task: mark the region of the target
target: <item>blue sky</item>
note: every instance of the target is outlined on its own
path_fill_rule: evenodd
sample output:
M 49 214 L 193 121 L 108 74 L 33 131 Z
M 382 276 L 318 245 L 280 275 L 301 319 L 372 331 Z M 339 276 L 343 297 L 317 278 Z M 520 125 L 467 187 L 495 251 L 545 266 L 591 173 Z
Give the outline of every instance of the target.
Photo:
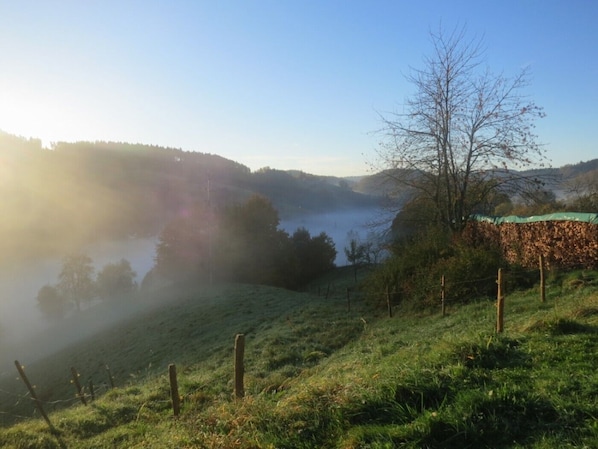
M 378 113 L 397 110 L 414 90 L 404 79 L 411 67 L 421 68 L 423 57 L 430 52 L 429 30 L 466 26 L 468 38 L 484 38 L 486 63 L 491 70 L 511 77 L 529 65 L 533 82 L 526 92 L 545 109 L 547 117 L 538 122 L 537 132 L 554 166 L 598 158 L 598 142 L 594 132 L 598 125 L 598 3 L 592 0 L 412 1 L 239 0 L 155 1 L 66 0 L 26 1 L 0 0 L 0 129 L 23 136 L 41 138 L 43 142 L 108 140 L 160 145 L 217 154 L 256 169 L 263 167 L 303 170 L 310 173 L 342 176 L 368 174 L 368 162 L 374 161 L 378 138 L 373 132 L 381 126 Z

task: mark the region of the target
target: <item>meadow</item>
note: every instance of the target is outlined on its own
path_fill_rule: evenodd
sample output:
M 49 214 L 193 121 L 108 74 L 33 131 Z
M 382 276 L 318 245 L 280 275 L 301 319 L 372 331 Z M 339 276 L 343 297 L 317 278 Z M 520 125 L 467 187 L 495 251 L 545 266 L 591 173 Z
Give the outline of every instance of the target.
M 598 447 L 598 273 L 578 272 L 549 277 L 545 303 L 540 303 L 538 288 L 506 293 L 504 332 L 497 335 L 495 298 L 483 298 L 464 304 L 448 304 L 446 317 L 438 311 L 417 312 L 395 303 L 393 317 L 389 319 L 383 297 L 366 299 L 359 293 L 349 266 L 319 280 L 304 293 L 250 285 L 180 286 L 163 289 L 153 298 L 136 299 L 148 302 L 136 314 L 31 365 L 20 359 L 46 406 L 55 432 L 38 416 L 17 373 L 0 381 L 0 447 L 7 448 L 303 448 L 589 448 Z M 245 334 L 245 397 L 233 397 L 233 347 L 236 334 Z M 76 366 L 84 386 L 92 379 L 98 394 L 86 407 L 77 400 L 68 369 Z M 175 419 L 172 412 L 167 365 L 177 364 L 181 412 Z M 115 389 L 107 383 L 106 364 L 114 377 Z M 102 318 L 100 311 L 78 320 Z M 352 288 L 348 308 L 347 288 Z

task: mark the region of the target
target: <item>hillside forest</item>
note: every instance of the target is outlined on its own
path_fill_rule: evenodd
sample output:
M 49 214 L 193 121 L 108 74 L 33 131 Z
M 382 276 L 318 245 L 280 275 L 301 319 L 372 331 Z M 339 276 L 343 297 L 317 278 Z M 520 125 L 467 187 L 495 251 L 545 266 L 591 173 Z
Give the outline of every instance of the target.
M 39 139 L 27 139 L 0 132 L 0 193 L 3 199 L 1 204 L 0 247 L 5 262 L 47 255 L 61 257 L 92 242 L 158 235 L 168 223 L 200 209 L 222 210 L 243 203 L 256 194 L 267 198 L 282 218 L 334 210 L 370 207 L 377 201 L 375 197 L 351 190 L 347 181 L 336 178 L 319 177 L 300 172 L 284 172 L 265 168 L 253 173 L 247 167 L 216 155 L 146 145 L 106 142 L 55 143 L 50 149 L 43 148 Z

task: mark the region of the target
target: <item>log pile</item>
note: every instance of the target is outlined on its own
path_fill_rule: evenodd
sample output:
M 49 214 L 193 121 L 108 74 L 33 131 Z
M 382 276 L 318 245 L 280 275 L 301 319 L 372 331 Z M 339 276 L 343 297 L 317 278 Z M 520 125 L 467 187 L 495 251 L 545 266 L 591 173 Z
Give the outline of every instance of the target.
M 506 223 L 496 224 L 488 222 L 472 220 L 468 222 L 463 234 L 465 241 L 473 246 L 488 245 L 500 248 L 506 261 L 512 264 L 517 264 L 527 268 L 537 267 L 539 256 L 543 254 L 547 268 L 575 269 L 573 268 L 598 269 L 598 225 L 591 223 L 575 221 L 539 221 L 527 223 Z

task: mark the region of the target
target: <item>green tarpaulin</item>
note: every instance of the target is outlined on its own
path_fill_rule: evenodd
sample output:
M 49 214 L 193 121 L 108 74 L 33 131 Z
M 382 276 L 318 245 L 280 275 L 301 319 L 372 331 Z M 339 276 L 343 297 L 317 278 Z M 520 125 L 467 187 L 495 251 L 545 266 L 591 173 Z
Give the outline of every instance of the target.
M 491 223 L 498 225 L 505 223 L 527 223 L 547 221 L 568 221 L 585 222 L 593 224 L 598 224 L 598 213 L 585 213 L 563 212 L 561 213 L 556 213 L 526 217 L 514 216 L 497 217 L 475 214 L 470 217 L 472 220 Z

